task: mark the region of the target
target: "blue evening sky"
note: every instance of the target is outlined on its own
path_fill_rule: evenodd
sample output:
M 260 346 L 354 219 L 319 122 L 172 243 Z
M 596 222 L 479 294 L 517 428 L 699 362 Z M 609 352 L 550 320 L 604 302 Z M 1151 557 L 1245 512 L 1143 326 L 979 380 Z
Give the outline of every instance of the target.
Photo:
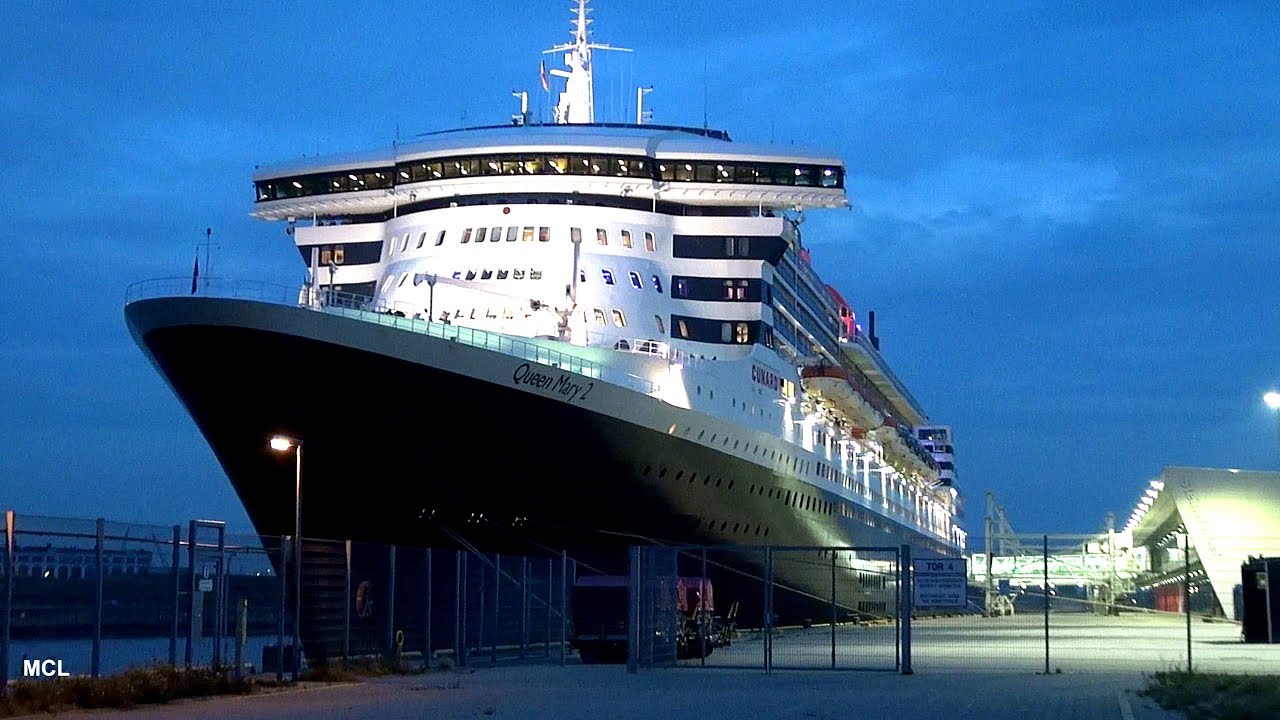
M 1121 523 L 1144 486 L 1166 463 L 1276 470 L 1280 463 L 1276 421 L 1259 397 L 1280 382 L 1280 51 L 1280 10 L 1272 4 L 1130 3 L 791 3 L 750 0 L 700 2 L 597 0 L 595 39 L 638 51 L 599 58 L 597 88 L 600 119 L 621 120 L 639 83 L 657 87 L 647 100 L 659 122 L 724 127 L 736 140 L 801 145 L 830 151 L 846 160 L 852 210 L 810 212 L 804 227 L 815 265 L 861 313 L 875 309 L 884 353 L 934 419 L 955 426 L 958 478 L 968 497 L 968 528 L 979 533 L 985 491 L 994 491 L 1020 531 L 1091 531 L 1113 510 Z M 0 506 L 31 513 L 165 522 L 212 516 L 249 529 L 231 487 L 187 413 L 127 334 L 122 315 L 125 287 L 136 280 L 190 274 L 196 243 L 213 228 L 212 274 L 297 284 L 305 272 L 281 224 L 251 220 L 253 166 L 309 155 L 367 149 L 438 128 L 505 122 L 516 107 L 512 89 L 531 90 L 536 110 L 548 105 L 538 86 L 539 51 L 568 38 L 569 0 L 370 3 L 123 3 L 0 2 L 0 164 L 8 184 L 0 200 L 0 408 Z

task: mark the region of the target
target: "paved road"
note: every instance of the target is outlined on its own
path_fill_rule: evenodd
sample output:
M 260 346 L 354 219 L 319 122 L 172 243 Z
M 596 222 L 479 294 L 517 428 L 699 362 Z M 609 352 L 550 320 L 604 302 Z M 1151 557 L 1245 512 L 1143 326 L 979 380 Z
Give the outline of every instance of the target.
M 800 671 L 765 673 L 741 670 L 665 670 L 629 675 L 619 666 L 536 666 L 477 670 L 469 674 L 442 673 L 377 680 L 352 685 L 328 686 L 243 698 L 223 698 L 111 713 L 87 713 L 76 717 L 123 717 L 151 720 L 170 718 L 225 720 L 229 718 L 388 719 L 432 717 L 441 720 L 647 719 L 752 720 L 759 717 L 781 720 L 990 720 L 995 717 L 1035 720 L 1172 720 L 1172 715 L 1159 710 L 1133 692 L 1144 684 L 1142 675 L 1094 673 L 1041 676 L 1024 673 L 944 673 L 908 676 L 879 673 L 843 673 Z
M 830 629 L 787 630 L 775 640 L 775 667 L 800 668 L 765 674 L 760 668 L 762 644 L 747 633 L 730 648 L 717 649 L 708 668 L 686 667 L 628 675 L 621 666 L 524 666 L 384 679 L 349 685 L 316 687 L 260 696 L 206 700 L 118 713 L 87 713 L 87 717 L 250 719 L 293 718 L 328 720 L 341 718 L 536 719 L 579 719 L 747 720 L 762 718 L 785 720 L 991 720 L 997 718 L 1043 720 L 1169 720 L 1173 718 L 1136 694 L 1146 684 L 1144 673 L 1185 666 L 1186 621 L 1178 618 L 1127 615 L 1118 619 L 1066 614 L 1051 616 L 1051 675 L 1036 674 L 1043 669 L 1043 618 L 1032 616 L 987 619 L 968 617 L 917 622 L 913 676 L 885 672 L 832 672 L 812 669 L 830 665 Z M 1280 646 L 1242 645 L 1235 624 L 1195 622 L 1192 631 L 1195 666 L 1200 671 L 1259 672 L 1280 666 Z M 893 667 L 894 649 L 892 627 L 838 627 L 837 659 L 841 665 Z

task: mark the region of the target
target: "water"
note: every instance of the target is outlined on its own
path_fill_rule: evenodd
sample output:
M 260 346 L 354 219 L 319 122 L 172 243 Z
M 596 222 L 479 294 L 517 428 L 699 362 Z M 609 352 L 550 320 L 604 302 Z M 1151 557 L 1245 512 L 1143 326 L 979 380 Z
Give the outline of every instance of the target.
M 23 658 L 34 660 L 61 660 L 63 671 L 75 675 L 90 674 L 92 658 L 92 641 L 89 637 L 68 639 L 51 639 L 12 640 L 10 644 L 10 679 L 20 679 L 23 671 Z M 133 668 L 145 667 L 169 662 L 169 637 L 151 638 L 106 638 L 102 639 L 101 673 L 105 675 Z M 244 655 L 244 661 L 260 669 L 264 648 L 277 642 L 275 634 L 247 637 Z M 204 638 L 193 647 L 193 665 L 205 665 L 210 663 L 213 656 L 214 642 L 212 638 Z M 234 664 L 235 639 L 223 639 L 223 663 L 229 665 Z M 177 647 L 177 658 L 179 666 L 184 662 L 186 643 L 185 638 L 180 638 Z

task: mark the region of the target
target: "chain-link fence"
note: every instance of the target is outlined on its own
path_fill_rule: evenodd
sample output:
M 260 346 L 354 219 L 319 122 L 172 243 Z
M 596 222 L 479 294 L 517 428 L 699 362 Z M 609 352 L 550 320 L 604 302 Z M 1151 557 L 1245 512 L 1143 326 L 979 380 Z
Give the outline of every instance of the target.
M 244 671 L 292 674 L 295 635 L 303 648 L 300 660 L 312 665 L 340 658 L 378 656 L 399 664 L 495 664 L 504 660 L 539 659 L 563 662 L 570 653 L 567 609 L 578 564 L 565 553 L 518 556 L 306 538 L 301 545 L 301 596 L 295 596 L 294 547 L 287 537 L 229 534 L 221 522 L 193 521 L 185 525 L 159 526 L 5 513 L 0 564 L 0 688 L 11 678 L 65 674 L 98 676 L 137 667 L 161 664 L 239 668 Z
M 634 599 L 631 609 L 637 652 L 630 659 L 633 669 L 685 665 L 720 668 L 895 670 L 903 668 L 903 632 L 898 621 L 903 587 L 901 548 L 807 547 L 640 547 L 633 549 L 631 585 Z M 579 626 L 579 643 L 586 644 Z M 575 610 L 583 604 L 580 593 Z
M 1186 534 L 1173 533 L 1139 549 L 1121 546 L 1109 535 L 1004 535 L 989 544 L 979 536 L 972 546 L 991 550 L 962 558 L 910 557 L 910 548 L 707 547 L 703 548 L 638 547 L 632 549 L 628 625 L 618 628 L 638 649 L 628 658 L 632 669 L 667 667 L 751 667 L 765 669 L 842 669 L 903 671 L 1143 672 L 1170 670 L 1246 672 L 1274 666 L 1274 642 L 1280 640 L 1280 593 L 1268 594 L 1272 576 L 1280 584 L 1280 559 L 1250 558 L 1244 539 L 1214 538 L 1218 548 L 1240 545 L 1242 561 L 1206 566 Z

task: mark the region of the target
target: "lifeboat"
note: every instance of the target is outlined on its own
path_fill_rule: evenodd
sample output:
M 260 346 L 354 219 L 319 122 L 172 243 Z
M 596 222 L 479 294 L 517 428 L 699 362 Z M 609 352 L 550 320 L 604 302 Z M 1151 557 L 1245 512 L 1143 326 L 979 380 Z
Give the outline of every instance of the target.
M 870 431 L 885 425 L 885 416 L 868 402 L 859 389 L 849 371 L 844 368 L 827 366 L 813 366 L 802 369 L 802 381 L 805 392 L 828 402 L 847 418 L 852 428 L 857 430 Z

